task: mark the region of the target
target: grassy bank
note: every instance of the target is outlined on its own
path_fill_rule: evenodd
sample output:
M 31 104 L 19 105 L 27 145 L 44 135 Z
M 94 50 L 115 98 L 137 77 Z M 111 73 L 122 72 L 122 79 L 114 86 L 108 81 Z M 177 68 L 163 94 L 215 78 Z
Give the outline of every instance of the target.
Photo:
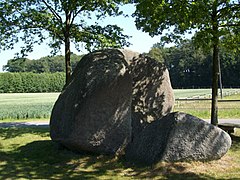
M 159 163 L 151 167 L 146 167 L 134 165 L 131 164 L 122 159 L 115 159 L 114 157 L 108 156 L 85 154 L 77 154 L 64 150 L 59 150 L 57 146 L 51 141 L 50 141 L 48 128 L 0 128 L 0 179 L 84 179 L 234 179 L 238 179 L 240 176 L 240 129 L 232 136 L 233 143 L 231 148 L 227 154 L 220 160 L 209 162 L 193 162 L 163 163 Z

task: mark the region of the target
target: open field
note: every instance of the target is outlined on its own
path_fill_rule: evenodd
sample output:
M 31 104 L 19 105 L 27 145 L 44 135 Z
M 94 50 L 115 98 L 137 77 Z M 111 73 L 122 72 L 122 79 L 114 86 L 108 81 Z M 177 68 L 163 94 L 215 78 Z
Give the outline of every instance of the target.
M 209 89 L 174 89 L 174 94 L 176 99 L 181 98 L 211 98 L 211 91 L 213 90 Z M 227 88 L 228 89 L 223 89 L 223 93 L 222 91 L 224 97 L 231 95 L 238 94 L 240 94 L 240 89 L 233 89 L 235 88 L 231 89 Z M 220 95 L 220 91 L 219 89 L 219 93 Z
M 232 136 L 233 143 L 229 151 L 222 159 L 209 162 L 188 162 L 166 163 L 161 162 L 151 167 L 147 167 L 131 164 L 122 159 L 118 159 L 111 156 L 96 155 L 80 153 L 78 154 L 65 150 L 58 149 L 57 145 L 52 142 L 49 137 L 49 128 L 35 128 L 31 127 L 20 128 L 13 127 L 9 128 L 0 128 L 0 179 L 240 179 L 240 129 L 237 130 Z
M 182 102 L 177 102 L 174 108 L 174 111 L 178 111 L 188 113 L 203 119 L 210 119 L 211 115 L 211 101 L 189 101 L 191 102 L 185 101 L 180 101 Z M 219 102 L 218 105 L 218 118 L 221 119 L 240 119 L 240 101 L 236 102 Z
M 180 99 L 175 101 L 174 111 L 180 111 L 191 114 L 198 117 L 205 119 L 210 119 L 211 115 L 211 100 L 208 99 L 204 100 L 205 98 L 209 98 L 207 92 L 207 90 L 204 90 L 201 95 L 201 91 L 196 90 L 196 92 L 199 92 L 199 95 L 195 95 L 191 97 L 183 97 L 183 95 L 187 93 L 184 90 L 182 94 L 178 92 L 180 96 L 179 98 Z M 223 99 L 219 98 L 218 107 L 218 115 L 219 119 L 231 119 L 229 118 L 235 119 L 239 119 L 240 117 L 240 90 L 234 90 L 223 91 L 224 96 Z M 206 94 L 203 94 L 204 91 Z
M 57 98 L 60 93 L 14 93 L 12 94 L 0 94 L 0 120 L 7 119 L 42 119 L 49 119 L 53 105 Z M 210 118 L 210 101 L 206 101 L 202 102 L 198 101 L 187 102 L 183 101 L 182 102 L 176 101 L 174 111 L 181 111 L 189 113 L 197 116 L 203 118 Z M 174 90 L 175 99 L 182 98 L 209 98 L 211 95 L 211 89 L 178 89 Z M 228 101 L 224 103 L 219 103 L 220 112 L 219 110 L 219 118 L 240 118 L 240 102 L 235 102 L 229 103 Z M 224 89 L 222 93 L 226 96 L 223 98 L 230 99 L 228 98 L 236 99 L 240 100 L 240 89 Z
M 59 94 L 60 93 L 15 93 L 11 94 L 6 93 L 8 94 L 0 94 L 0 119 L 24 119 L 43 118 L 45 119 L 50 117 L 51 111 L 54 104 Z

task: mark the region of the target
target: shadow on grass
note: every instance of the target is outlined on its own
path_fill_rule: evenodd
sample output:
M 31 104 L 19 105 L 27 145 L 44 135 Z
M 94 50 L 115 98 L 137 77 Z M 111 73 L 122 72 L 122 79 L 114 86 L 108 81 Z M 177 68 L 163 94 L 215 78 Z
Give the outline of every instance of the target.
M 235 135 L 231 135 L 232 143 L 231 150 L 234 151 L 239 151 L 240 149 L 240 137 Z
M 0 157 L 0 161 L 4 162 L 0 167 L 1 172 L 0 179 L 22 179 L 20 178 L 27 179 L 46 179 L 55 178 L 59 179 L 73 177 L 78 178 L 82 178 L 86 179 L 97 175 L 98 171 L 94 170 L 90 172 L 86 171 L 78 171 L 76 168 L 83 163 L 90 162 L 87 157 L 76 155 L 70 152 L 66 151 L 58 151 L 56 146 L 49 140 L 43 141 L 35 141 L 19 148 L 15 151 L 6 153 L 7 152 L 1 152 Z M 83 162 L 82 158 L 86 159 Z M 83 168 L 86 166 L 84 164 Z
M 150 179 L 155 178 L 159 179 L 163 178 L 168 179 L 215 179 L 206 175 L 201 175 L 186 171 L 186 167 L 180 163 L 165 163 L 151 167 L 138 166 L 130 164 L 123 159 L 117 159 L 111 156 L 96 155 L 83 153 L 78 153 L 78 154 L 65 150 L 59 150 L 57 145 L 49 140 L 43 140 L 41 141 L 34 141 L 22 146 L 18 147 L 11 151 L 0 151 L 0 179 L 78 179 L 119 179 L 123 178 L 136 179 Z M 48 129 L 30 128 L 24 128 L 18 129 L 13 128 L 9 129 L 1 129 L 1 137 L 7 136 L 5 138 L 10 140 L 13 137 L 24 135 L 26 133 L 36 134 L 42 137 L 48 135 Z
M 40 128 L 36 126 L 34 127 L 28 126 L 30 127 L 12 127 L 4 128 L 0 128 L 1 132 L 0 130 L 0 137 L 2 137 L 4 139 L 9 139 L 22 136 L 25 134 L 40 135 L 38 136 L 44 137 L 48 137 L 49 135 L 49 127 Z

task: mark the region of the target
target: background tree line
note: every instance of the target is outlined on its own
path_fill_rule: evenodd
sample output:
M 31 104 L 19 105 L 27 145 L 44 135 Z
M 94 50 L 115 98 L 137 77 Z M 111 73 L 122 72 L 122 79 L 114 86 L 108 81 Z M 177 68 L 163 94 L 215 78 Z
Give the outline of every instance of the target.
M 165 63 L 169 71 L 173 88 L 210 88 L 212 81 L 212 62 L 211 64 L 213 54 L 211 49 L 196 48 L 191 40 L 183 41 L 176 46 L 165 48 L 158 44 L 154 45 L 149 52 L 149 55 L 153 57 L 161 62 Z M 221 47 L 219 53 L 220 64 L 221 70 L 222 83 L 224 87 L 240 87 L 240 57 L 239 52 L 235 51 L 231 51 Z
M 64 72 L 65 70 L 65 64 L 64 59 L 65 57 L 61 55 L 56 55 L 58 56 L 49 56 L 43 57 L 37 60 L 32 60 L 25 58 L 12 59 L 8 60 L 7 65 L 3 66 L 3 70 L 5 71 L 12 72 L 24 72 L 43 73 L 47 73 Z M 81 55 L 71 54 L 71 67 L 73 70 L 81 58 L 83 56 Z
M 212 53 L 211 49 L 196 48 L 196 47 L 191 40 L 186 40 L 173 47 L 164 47 L 160 44 L 155 44 L 151 49 L 148 54 L 159 61 L 165 64 L 169 71 L 173 88 L 211 88 L 212 79 L 211 81 L 212 73 Z M 4 70 L 11 72 L 22 72 L 45 73 L 64 72 L 65 68 L 64 60 L 64 56 L 57 55 L 59 56 L 51 56 L 43 57 L 37 60 L 31 60 L 23 58 L 17 59 L 12 59 L 8 61 L 7 65 L 4 66 Z M 227 50 L 222 47 L 219 54 L 221 71 L 222 81 L 224 87 L 240 87 L 240 70 L 240 56 L 238 52 L 234 51 Z M 71 54 L 72 66 L 73 70 L 77 64 L 80 60 L 82 56 L 81 55 Z
M 6 72 L 8 73 L 0 73 L 0 93 L 27 93 L 48 92 L 60 92 L 62 89 L 65 83 L 65 73 L 63 72 L 51 73 L 40 73 L 42 74 L 30 72 L 12 73 Z

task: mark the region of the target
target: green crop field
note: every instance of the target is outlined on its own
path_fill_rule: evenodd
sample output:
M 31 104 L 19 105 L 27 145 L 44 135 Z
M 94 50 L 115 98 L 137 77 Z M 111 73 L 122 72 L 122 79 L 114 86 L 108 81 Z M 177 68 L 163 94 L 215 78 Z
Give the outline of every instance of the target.
M 211 98 L 211 89 L 174 89 L 174 94 L 176 99 L 181 98 Z M 222 93 L 224 97 L 235 94 L 239 94 L 240 93 L 240 89 L 234 89 L 230 88 L 228 89 L 223 89 Z M 219 93 L 220 95 L 220 91 L 219 89 Z
M 51 113 L 52 108 L 59 94 L 60 93 L 16 93 L 10 94 L 0 94 L 0 119 L 13 119 L 44 118 L 49 118 Z
M 34 119 L 38 118 L 45 119 L 49 119 L 51 112 L 53 106 L 55 102 L 59 95 L 59 93 L 10 93 L 6 94 L 2 93 L 4 94 L 0 94 L 0 120 L 7 119 Z M 174 110 L 177 111 L 181 111 L 193 114 L 203 118 L 206 118 L 210 113 L 210 102 L 205 103 L 193 102 L 189 102 L 185 103 L 176 101 L 176 104 Z M 182 98 L 209 98 L 211 95 L 211 89 L 178 89 L 174 90 L 175 99 Z M 226 109 L 233 109 L 230 114 L 225 116 L 232 117 L 236 118 L 238 115 L 240 119 L 240 102 L 238 103 L 233 103 L 229 104 L 226 103 L 222 106 Z M 223 89 L 223 95 L 227 98 L 232 97 L 240 99 L 237 95 L 240 94 L 240 89 Z

